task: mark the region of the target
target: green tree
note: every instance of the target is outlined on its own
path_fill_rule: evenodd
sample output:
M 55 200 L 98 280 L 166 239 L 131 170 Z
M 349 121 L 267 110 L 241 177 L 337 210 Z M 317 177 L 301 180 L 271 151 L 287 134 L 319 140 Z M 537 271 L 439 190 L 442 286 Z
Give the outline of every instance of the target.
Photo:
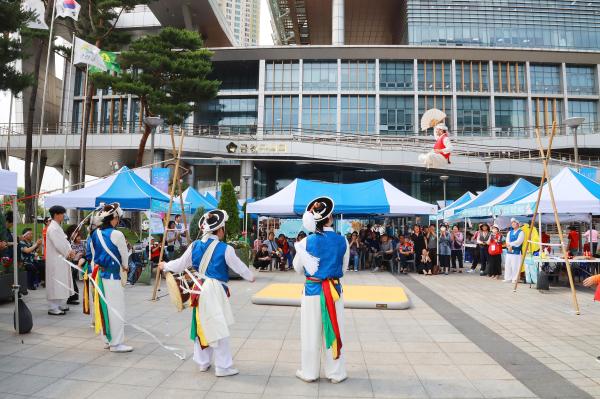
M 235 240 L 239 237 L 240 233 L 241 222 L 239 216 L 238 203 L 233 184 L 229 178 L 226 182 L 221 185 L 221 194 L 218 206 L 218 208 L 227 212 L 229 219 L 226 225 L 226 240 Z
M 213 97 L 217 94 L 220 82 L 206 78 L 212 69 L 211 52 L 203 47 L 203 42 L 198 32 L 168 27 L 161 30 L 160 34 L 143 37 L 132 42 L 128 50 L 121 53 L 117 58 L 124 72 L 116 77 L 106 74 L 93 74 L 91 80 L 99 87 L 105 88 L 110 87 L 117 93 L 137 95 L 145 116 L 161 116 L 168 125 L 180 125 L 193 110 L 192 102 Z M 139 144 L 136 160 L 136 166 L 142 165 L 145 146 L 152 129 L 150 125 L 146 125 Z
M 0 33 L 0 65 L 0 91 L 9 91 L 16 96 L 26 88 L 32 85 L 34 81 L 33 75 L 21 72 L 16 69 L 15 61 L 22 60 L 25 56 L 21 42 L 16 33 L 27 29 L 27 23 L 34 18 L 34 12 L 22 10 L 22 0 L 0 0 Z
M 200 236 L 200 230 L 198 224 L 201 218 L 204 214 L 206 210 L 202 207 L 201 207 L 196 210 L 190 223 L 190 242 L 195 240 L 199 238 Z

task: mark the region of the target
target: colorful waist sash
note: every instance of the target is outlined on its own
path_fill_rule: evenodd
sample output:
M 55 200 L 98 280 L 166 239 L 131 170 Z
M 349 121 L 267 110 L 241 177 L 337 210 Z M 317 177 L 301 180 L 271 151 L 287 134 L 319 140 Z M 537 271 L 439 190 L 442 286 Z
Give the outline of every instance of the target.
M 327 349 L 331 348 L 334 361 L 339 359 L 341 353 L 342 345 L 341 335 L 336 312 L 335 303 L 340 299 L 341 289 L 341 285 L 338 279 L 326 279 L 322 280 L 314 277 L 306 277 L 306 284 L 321 284 L 321 290 L 320 299 L 323 330 Z M 340 287 L 339 292 L 336 287 Z

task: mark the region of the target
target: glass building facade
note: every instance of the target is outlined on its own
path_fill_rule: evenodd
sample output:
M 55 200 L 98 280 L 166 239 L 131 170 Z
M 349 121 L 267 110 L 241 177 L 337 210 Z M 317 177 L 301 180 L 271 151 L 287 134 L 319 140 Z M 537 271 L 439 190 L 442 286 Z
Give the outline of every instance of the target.
M 542 48 L 585 49 L 600 49 L 600 1 L 548 0 L 522 0 L 518 1 L 496 0 L 479 1 L 465 0 L 407 0 L 408 44 L 415 45 Z

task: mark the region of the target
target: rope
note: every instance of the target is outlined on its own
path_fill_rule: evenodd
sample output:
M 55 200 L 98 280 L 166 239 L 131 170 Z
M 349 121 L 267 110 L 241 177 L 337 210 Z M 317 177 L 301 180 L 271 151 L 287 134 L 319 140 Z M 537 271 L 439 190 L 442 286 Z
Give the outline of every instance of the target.
M 163 348 L 168 351 L 173 352 L 173 355 L 182 360 L 186 360 L 186 354 L 184 350 L 180 348 L 166 345 L 152 333 L 146 329 L 136 324 L 132 323 L 128 323 L 125 319 L 110 303 L 99 288 L 94 280 L 90 278 L 91 279 L 88 280 L 92 282 L 99 295 L 104 301 L 106 305 L 124 324 L 124 325 L 128 325 L 137 330 L 149 336 L 150 337 Z M 68 265 L 79 272 L 83 272 L 83 270 L 66 259 L 64 257 L 60 256 L 61 259 L 65 261 Z M 54 278 L 54 281 L 71 291 L 73 290 L 60 281 Z

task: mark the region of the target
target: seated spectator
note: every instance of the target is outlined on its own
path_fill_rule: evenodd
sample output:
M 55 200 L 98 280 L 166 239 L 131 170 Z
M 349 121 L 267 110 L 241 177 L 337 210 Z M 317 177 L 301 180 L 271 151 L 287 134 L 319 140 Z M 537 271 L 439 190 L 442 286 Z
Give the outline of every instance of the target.
M 134 252 L 132 245 L 128 242 L 127 244 L 129 252 L 129 269 L 127 281 L 127 285 L 134 285 L 138 278 L 140 273 L 140 269 L 142 265 L 142 261 L 140 258 L 139 254 Z
M 151 256 L 151 261 L 154 265 L 158 264 L 160 256 L 162 240 L 162 235 L 159 235 L 158 240 L 153 239 L 152 237 L 151 244 L 150 252 Z M 164 254 L 163 252 L 163 261 L 167 262 L 168 260 L 169 262 L 169 258 L 167 255 L 166 250 Z
M 381 237 L 381 243 L 378 251 L 375 256 L 376 266 L 373 272 L 376 272 L 383 268 L 384 268 L 383 263 L 385 262 L 389 264 L 393 258 L 394 249 L 392 243 L 389 239 L 388 235 L 384 233 Z
M 260 248 L 256 253 L 253 265 L 258 271 L 262 271 L 266 270 L 269 266 L 271 262 L 271 255 L 266 244 L 262 244 Z
M 271 256 L 271 264 L 272 262 L 271 268 L 274 269 L 281 263 L 281 255 L 279 252 L 279 248 L 273 232 L 268 233 L 268 239 L 264 241 L 264 244 L 267 245 L 267 248 Z
M 375 256 L 379 251 L 380 248 L 379 241 L 377 241 L 375 232 L 369 230 L 368 237 L 365 241 L 366 251 L 366 263 L 368 263 L 369 267 L 374 268 L 374 262 Z
M 38 239 L 34 244 L 32 241 L 33 237 L 32 228 L 25 228 L 22 232 L 21 240 L 19 242 L 21 257 L 23 264 L 28 276 L 28 290 L 36 290 L 38 285 L 41 283 L 44 266 L 43 262 L 41 262 L 35 259 L 35 253 L 42 245 L 42 239 Z
M 427 249 L 423 249 L 421 255 L 421 267 L 424 275 L 432 275 L 432 266 L 433 264 L 431 258 Z
M 360 247 L 361 243 L 357 232 L 353 232 L 349 239 L 349 245 L 350 259 L 353 263 L 353 270 L 357 273 L 359 269 L 360 253 Z M 348 271 L 351 270 L 349 265 Z
M 400 236 L 399 241 L 397 247 L 398 254 L 399 272 L 404 274 L 408 274 L 408 262 L 414 258 L 414 249 L 413 245 L 411 241 L 406 239 L 404 236 Z
M 283 270 L 288 269 L 289 271 L 292 267 L 292 259 L 290 246 L 287 238 L 284 234 L 280 234 L 277 241 L 278 250 L 281 255 L 282 261 L 281 259 L 282 264 L 280 265 L 280 269 Z M 285 267 L 287 262 L 287 268 Z

